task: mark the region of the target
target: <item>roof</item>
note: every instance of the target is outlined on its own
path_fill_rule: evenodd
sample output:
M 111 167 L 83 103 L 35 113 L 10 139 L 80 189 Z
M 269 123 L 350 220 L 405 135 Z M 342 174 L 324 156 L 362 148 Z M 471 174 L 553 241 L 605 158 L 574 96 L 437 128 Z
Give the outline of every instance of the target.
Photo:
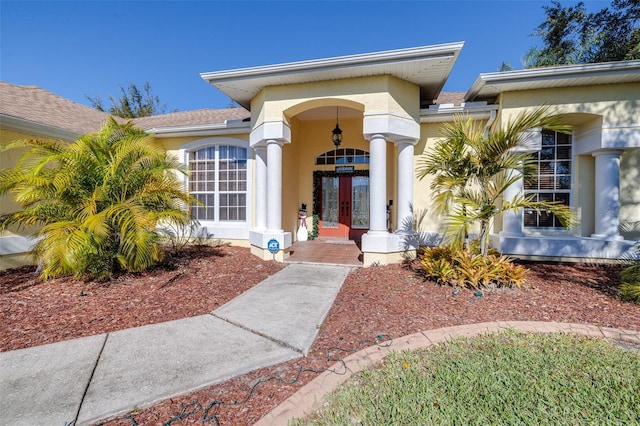
M 447 104 L 459 105 L 464 102 L 465 92 L 441 92 L 438 97 L 434 100 L 434 104 L 440 104 L 438 105 Z
M 35 86 L 28 86 L 16 85 L 0 81 L 0 118 L 3 127 L 12 127 L 18 130 L 47 131 L 56 137 L 74 137 L 78 135 L 97 131 L 103 126 L 110 114 L 77 103 Z
M 203 109 L 188 111 L 137 118 L 132 120 L 136 126 L 146 130 L 157 128 L 179 127 L 218 124 L 222 124 L 231 120 L 242 120 L 250 118 L 250 112 L 243 108 L 229 108 L 225 109 Z
M 468 101 L 485 100 L 494 100 L 500 93 L 516 91 L 563 87 L 636 82 L 640 82 L 640 60 L 556 66 L 511 71 L 488 73 L 481 73 L 464 97 Z
M 463 42 L 452 43 L 395 50 L 272 65 L 203 73 L 200 77 L 249 110 L 251 100 L 264 88 L 269 86 L 286 85 L 380 75 L 391 75 L 403 80 L 411 82 L 420 87 L 421 104 L 428 105 L 438 96 L 463 46 Z
M 35 86 L 26 86 L 0 82 L 0 117 L 1 127 L 40 136 L 58 138 L 69 140 L 75 139 L 78 135 L 100 131 L 110 114 L 77 103 Z M 243 108 L 229 108 L 225 109 L 204 109 L 151 116 L 132 119 L 135 125 L 152 133 L 158 132 L 165 135 L 198 129 L 200 135 L 214 129 L 219 131 L 229 127 L 237 130 L 240 122 L 250 117 L 250 112 Z M 117 121 L 124 123 L 126 119 L 115 117 Z

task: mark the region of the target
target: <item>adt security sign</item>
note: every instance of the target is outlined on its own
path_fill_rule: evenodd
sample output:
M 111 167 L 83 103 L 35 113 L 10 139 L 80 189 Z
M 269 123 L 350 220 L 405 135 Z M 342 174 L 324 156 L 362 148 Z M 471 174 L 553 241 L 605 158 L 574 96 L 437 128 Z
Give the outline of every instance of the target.
M 276 239 L 272 239 L 268 241 L 268 249 L 270 252 L 274 254 L 278 252 L 279 250 L 279 243 Z

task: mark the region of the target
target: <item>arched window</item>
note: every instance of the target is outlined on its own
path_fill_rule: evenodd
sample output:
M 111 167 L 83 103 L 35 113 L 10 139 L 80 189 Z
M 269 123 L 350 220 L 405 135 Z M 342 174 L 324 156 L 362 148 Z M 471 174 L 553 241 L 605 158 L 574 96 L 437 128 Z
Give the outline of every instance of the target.
M 247 220 L 247 148 L 231 145 L 211 145 L 187 152 L 188 165 L 191 175 L 188 180 L 188 188 L 190 193 L 203 204 L 190 206 L 193 217 L 201 221 L 231 222 Z
M 535 201 L 555 201 L 569 206 L 571 189 L 572 173 L 572 143 L 570 135 L 547 130 L 542 130 L 542 145 L 541 150 L 533 154 L 537 170 L 532 179 L 524 183 L 525 195 L 533 195 Z M 549 212 L 538 212 L 532 209 L 524 209 L 524 226 L 531 228 L 563 228 L 555 216 Z
M 316 165 L 340 165 L 363 164 L 369 164 L 369 153 L 363 150 L 351 148 L 342 148 L 326 152 L 316 157 Z

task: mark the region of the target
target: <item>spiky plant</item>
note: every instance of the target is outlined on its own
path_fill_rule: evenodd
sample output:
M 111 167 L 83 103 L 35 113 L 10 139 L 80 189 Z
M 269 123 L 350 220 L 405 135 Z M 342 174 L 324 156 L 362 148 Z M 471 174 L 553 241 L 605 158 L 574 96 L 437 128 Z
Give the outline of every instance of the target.
M 571 128 L 563 123 L 559 117 L 550 114 L 549 107 L 543 106 L 520 114 L 503 128 L 486 131 L 482 123 L 460 115 L 454 121 L 443 126 L 442 137 L 420 162 L 417 174 L 420 179 L 434 175 L 430 188 L 433 192 L 434 210 L 445 217 L 446 233 L 453 243 L 459 245 L 467 239 L 469 226 L 479 222 L 481 255 L 487 255 L 490 227 L 495 217 L 507 211 L 526 208 L 549 211 L 555 215 L 563 226 L 569 227 L 574 224 L 574 216 L 569 207 L 555 202 L 538 202 L 531 196 L 520 195 L 510 200 L 503 200 L 506 190 L 521 178 L 531 179 L 533 169 L 533 159 L 527 151 L 531 148 L 523 136 L 529 129 L 540 128 L 567 133 Z
M 116 270 L 141 271 L 161 260 L 160 236 L 156 226 L 167 222 L 188 224 L 190 219 L 186 206 L 192 201 L 178 176 L 188 172 L 176 158 L 171 157 L 146 134 L 129 123 L 121 125 L 110 117 L 100 132 L 85 135 L 70 143 L 60 141 L 31 139 L 7 144 L 3 149 L 20 149 L 24 152 L 14 168 L 0 170 L 0 195 L 11 194 L 21 210 L 0 216 L 0 231 L 10 227 L 38 226 L 32 251 L 41 268 L 41 277 L 45 279 L 66 275 L 105 278 Z

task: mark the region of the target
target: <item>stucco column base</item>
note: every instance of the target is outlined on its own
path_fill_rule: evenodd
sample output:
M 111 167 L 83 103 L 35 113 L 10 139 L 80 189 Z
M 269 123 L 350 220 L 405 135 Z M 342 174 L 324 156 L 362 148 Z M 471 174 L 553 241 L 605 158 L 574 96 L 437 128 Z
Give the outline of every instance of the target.
M 398 263 L 408 257 L 415 257 L 417 251 L 418 235 L 415 233 L 392 233 L 381 231 L 370 231 L 362 236 L 363 267 L 370 266 L 374 264 L 385 264 Z
M 249 238 L 251 246 L 251 254 L 252 254 L 264 260 L 274 260 L 282 262 L 289 257 L 290 252 L 290 248 L 292 244 L 292 236 L 290 232 L 261 230 L 252 230 L 249 234 Z M 278 241 L 280 249 L 275 255 L 268 250 L 268 242 L 273 239 Z

